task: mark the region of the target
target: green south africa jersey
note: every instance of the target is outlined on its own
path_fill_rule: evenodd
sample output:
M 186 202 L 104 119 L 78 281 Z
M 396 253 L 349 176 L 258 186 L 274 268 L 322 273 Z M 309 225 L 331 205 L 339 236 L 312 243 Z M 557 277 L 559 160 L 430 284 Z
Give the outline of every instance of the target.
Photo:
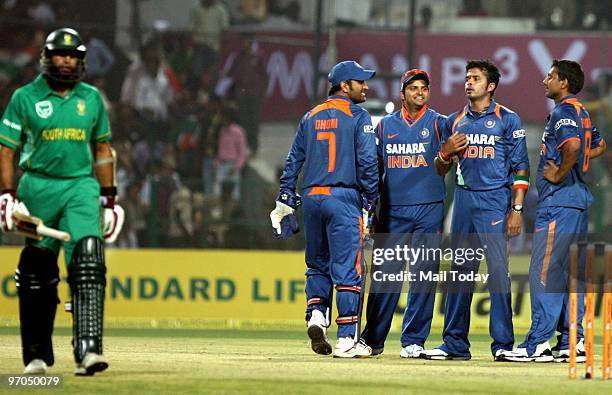
M 58 178 L 71 178 L 91 175 L 93 157 L 90 145 L 91 141 L 102 142 L 112 138 L 107 114 L 98 90 L 89 84 L 78 82 L 66 96 L 62 97 L 50 89 L 41 74 L 34 81 L 16 90 L 9 103 L 0 122 L 0 144 L 21 151 L 19 166 L 25 171 Z

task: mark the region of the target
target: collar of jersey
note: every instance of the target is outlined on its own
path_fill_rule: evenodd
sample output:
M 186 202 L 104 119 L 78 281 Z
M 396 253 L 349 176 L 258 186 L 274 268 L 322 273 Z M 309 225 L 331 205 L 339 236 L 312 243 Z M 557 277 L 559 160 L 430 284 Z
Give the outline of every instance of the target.
M 497 105 L 494 99 L 491 99 L 490 105 L 488 107 L 485 114 L 487 115 L 489 114 L 493 114 L 495 111 L 496 105 Z M 468 103 L 465 108 L 465 112 L 474 118 L 477 118 L 473 115 L 475 114 L 471 111 L 470 104 Z
M 418 112 L 415 118 L 412 118 L 405 107 L 403 106 L 402 105 L 401 114 L 403 119 L 411 126 L 413 125 L 420 120 L 427 110 L 427 106 L 425 104 L 422 109 Z
M 572 99 L 576 99 L 576 95 L 571 94 L 562 98 L 555 106 L 559 106 L 565 103 L 567 100 Z
M 39 93 L 43 94 L 43 97 L 46 97 L 50 95 L 54 95 L 60 97 L 60 95 L 52 90 L 46 82 L 42 74 L 39 74 L 37 78 L 34 80 L 34 84 Z M 77 82 L 73 88 L 64 98 L 67 99 L 74 95 L 78 95 L 81 91 L 81 82 Z

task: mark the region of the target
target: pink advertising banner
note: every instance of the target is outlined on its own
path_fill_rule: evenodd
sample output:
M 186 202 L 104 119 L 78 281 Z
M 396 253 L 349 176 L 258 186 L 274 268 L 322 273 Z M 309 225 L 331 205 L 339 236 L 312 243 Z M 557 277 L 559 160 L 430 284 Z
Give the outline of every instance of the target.
M 554 58 L 568 58 L 581 62 L 585 72 L 585 87 L 595 85 L 599 74 L 604 68 L 612 72 L 612 36 L 552 34 L 518 35 L 468 35 L 422 34 L 417 36 L 415 51 L 415 66 L 428 70 L 432 77 L 430 105 L 441 113 L 449 114 L 460 109 L 465 103 L 463 87 L 466 59 L 489 58 L 497 64 L 502 74 L 502 79 L 496 93 L 497 101 L 517 112 L 524 121 L 542 122 L 550 110 L 550 100 L 545 98 L 542 82 Z M 255 36 L 265 64 L 268 80 L 264 102 L 263 119 L 267 121 L 290 120 L 298 118 L 307 110 L 313 96 L 312 81 L 315 76 L 312 63 L 314 40 L 312 34 L 299 33 L 257 32 Z M 399 75 L 390 79 L 376 77 L 370 81 L 369 97 L 399 103 L 399 77 L 408 67 L 406 56 L 406 34 L 398 32 L 339 32 L 336 37 L 337 60 L 355 59 L 365 67 L 377 70 L 379 74 Z M 321 69 L 324 75 L 319 78 L 316 98 L 321 99 L 327 94 L 327 36 L 323 35 Z M 241 46 L 241 37 L 236 34 L 229 34 L 225 37 L 224 66 L 228 67 Z

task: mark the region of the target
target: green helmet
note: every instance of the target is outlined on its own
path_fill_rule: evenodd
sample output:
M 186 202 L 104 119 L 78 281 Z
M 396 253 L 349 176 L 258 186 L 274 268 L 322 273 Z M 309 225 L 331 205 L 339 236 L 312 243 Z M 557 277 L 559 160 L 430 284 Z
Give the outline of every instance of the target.
M 86 47 L 78 32 L 71 28 L 60 28 L 50 33 L 47 37 L 41 52 L 40 65 L 43 74 L 55 81 L 66 83 L 77 82 L 83 77 L 85 70 L 85 65 Z M 73 72 L 69 73 L 62 73 L 56 65 L 52 61 L 53 54 L 71 54 L 77 58 L 77 65 Z

